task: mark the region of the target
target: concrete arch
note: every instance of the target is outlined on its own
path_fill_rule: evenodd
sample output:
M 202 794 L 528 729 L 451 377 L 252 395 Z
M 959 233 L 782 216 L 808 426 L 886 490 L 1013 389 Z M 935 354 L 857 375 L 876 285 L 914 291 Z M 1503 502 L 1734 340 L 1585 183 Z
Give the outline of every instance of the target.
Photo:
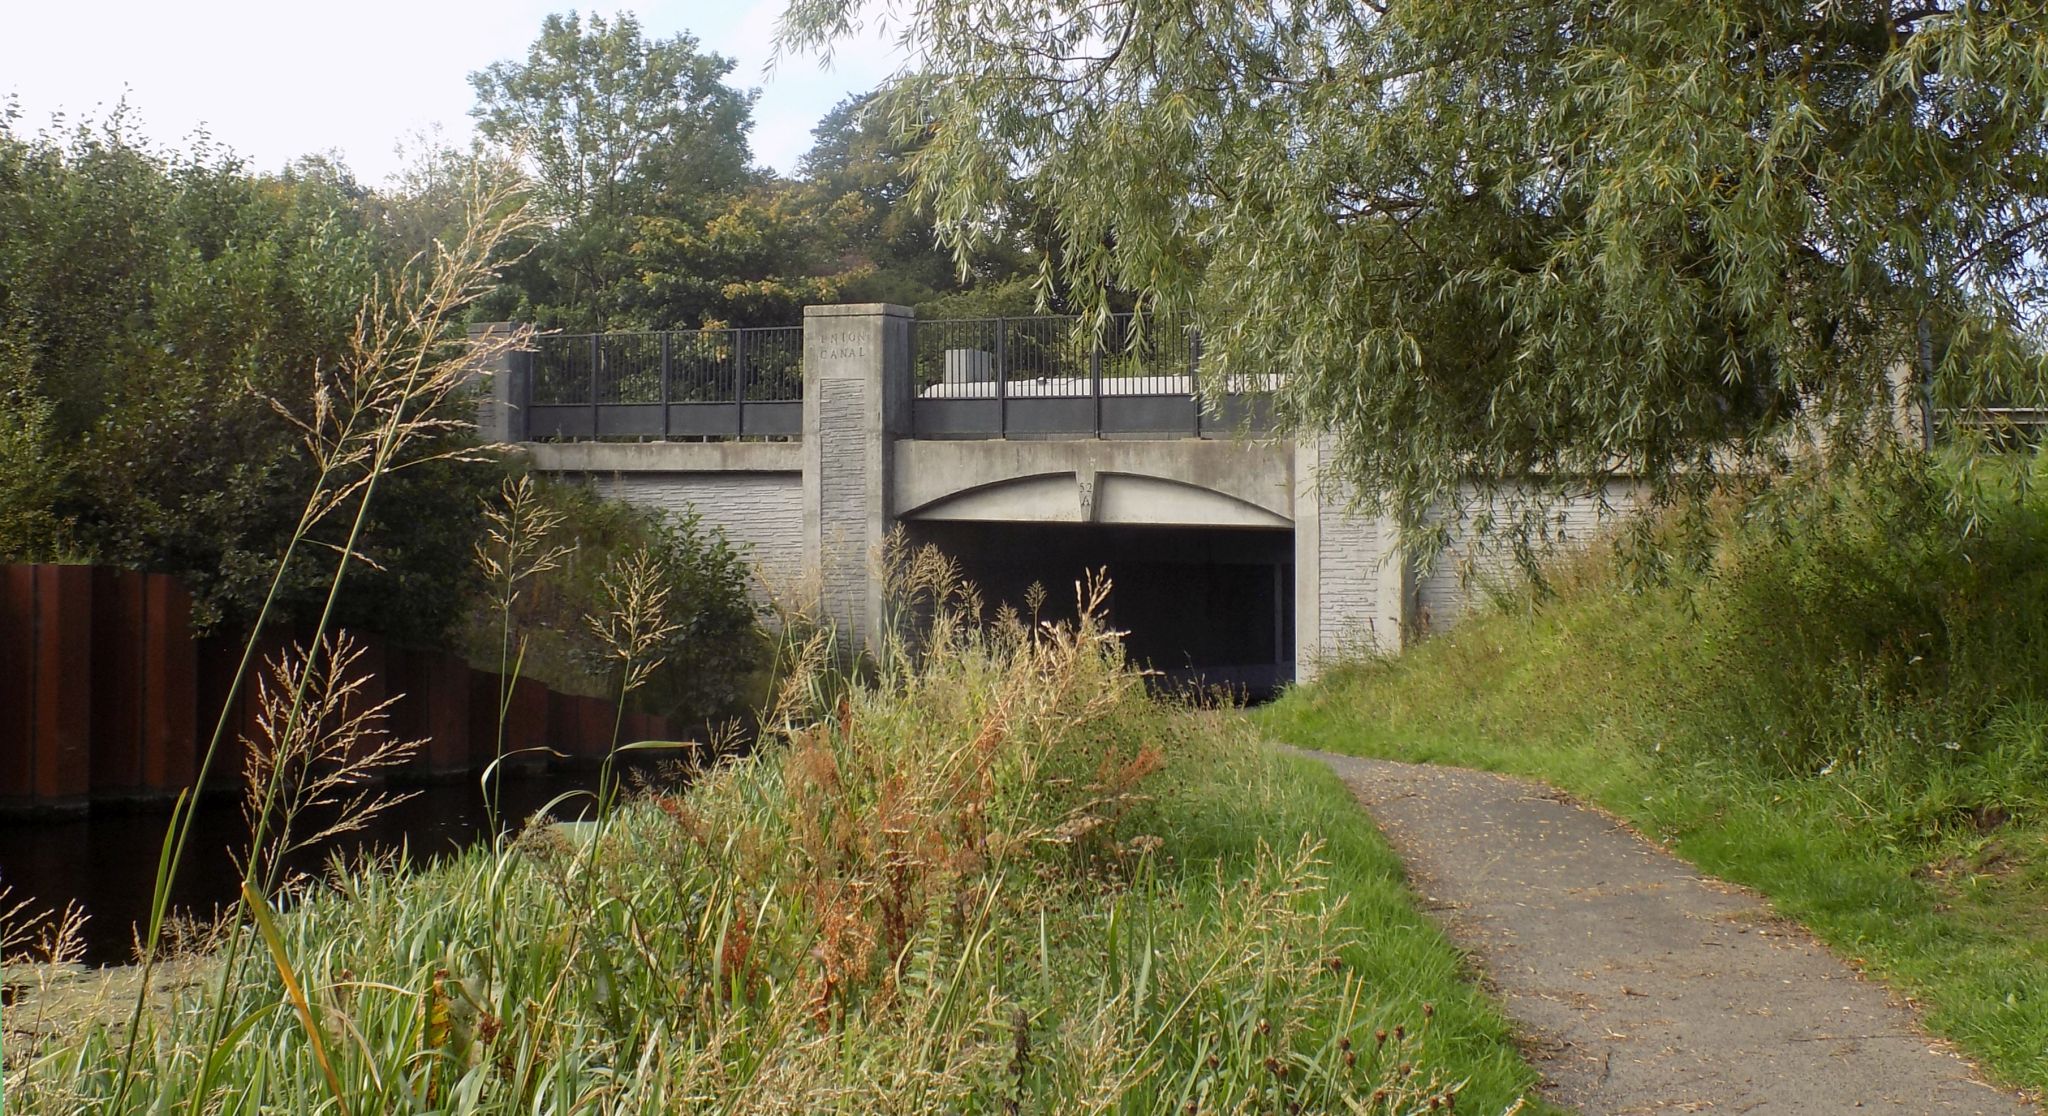
M 1120 473 L 1076 474 L 1043 474 L 990 483 L 966 489 L 899 514 L 904 520 L 1075 523 L 1126 525 L 1288 528 L 1292 521 L 1269 510 L 1212 489 L 1167 478 Z
M 1260 526 L 1283 529 L 1294 524 L 1294 455 L 1279 446 L 1188 438 L 1171 442 L 1111 442 L 1107 440 L 1017 440 L 1013 442 L 910 440 L 895 442 L 888 475 L 890 516 L 899 520 L 982 520 L 986 522 L 1077 522 L 1169 526 Z
M 1287 528 L 1293 526 L 1291 456 L 1237 444 L 1187 442 L 1176 445 L 1087 442 L 952 443 L 934 442 L 899 443 L 891 487 L 896 518 L 906 520 L 1075 523 L 1134 525 Z
M 1071 472 L 1038 474 L 983 483 L 944 494 L 917 507 L 899 511 L 898 519 L 1031 522 L 1085 522 L 1077 477 Z

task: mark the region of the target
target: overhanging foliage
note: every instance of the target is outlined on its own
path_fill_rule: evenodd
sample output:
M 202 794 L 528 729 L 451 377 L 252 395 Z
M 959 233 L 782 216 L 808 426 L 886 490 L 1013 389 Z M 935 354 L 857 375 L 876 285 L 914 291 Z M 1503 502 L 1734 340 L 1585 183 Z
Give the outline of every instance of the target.
M 2039 396 L 2040 229 L 2048 217 L 2048 4 L 1545 0 L 1507 7 L 1438 0 L 920 0 L 886 8 L 911 48 L 928 139 L 916 166 L 956 248 L 970 253 L 990 214 L 1024 196 L 1052 211 L 1063 238 L 1053 281 L 1077 299 L 1122 287 L 1161 307 L 1197 309 L 1209 322 L 1208 351 L 1234 367 L 1287 373 L 1286 415 L 1338 433 L 1337 465 L 1369 505 L 1390 504 L 1413 526 L 1470 482 L 1541 475 L 1567 485 L 1629 472 L 1667 483 L 1733 462 L 1775 459 L 1795 423 L 1841 451 L 1878 445 L 1899 401 L 1893 377 L 1909 373 L 1944 408 Z M 867 6 L 853 0 L 792 0 L 784 17 L 784 45 L 804 49 L 851 34 Z

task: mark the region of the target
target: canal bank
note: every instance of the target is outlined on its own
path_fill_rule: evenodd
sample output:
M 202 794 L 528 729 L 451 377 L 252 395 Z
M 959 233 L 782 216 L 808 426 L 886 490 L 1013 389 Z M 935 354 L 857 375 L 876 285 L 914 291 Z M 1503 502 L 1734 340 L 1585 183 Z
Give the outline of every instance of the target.
M 60 911 L 74 903 L 89 917 L 84 927 L 85 964 L 95 966 L 124 965 L 136 957 L 137 926 L 147 926 L 154 894 L 156 865 L 171 813 L 161 806 L 133 805 L 61 817 L 0 821 L 0 884 L 8 888 L 7 905 L 25 901 L 36 911 Z M 359 830 L 294 854 L 286 861 L 291 870 L 318 878 L 335 858 L 398 857 L 418 867 L 481 842 L 491 830 L 480 779 L 473 775 L 457 781 L 388 788 L 392 796 L 405 796 Z M 171 896 L 171 911 L 188 919 L 210 921 L 233 902 L 241 879 L 237 859 L 248 846 L 249 828 L 238 796 L 215 794 L 201 801 L 196 813 L 187 857 Z M 548 818 L 571 821 L 586 814 L 600 775 L 595 766 L 570 769 L 508 772 L 500 790 L 503 826 L 517 829 L 546 806 Z M 628 784 L 677 789 L 690 779 L 680 762 L 647 753 L 621 765 Z

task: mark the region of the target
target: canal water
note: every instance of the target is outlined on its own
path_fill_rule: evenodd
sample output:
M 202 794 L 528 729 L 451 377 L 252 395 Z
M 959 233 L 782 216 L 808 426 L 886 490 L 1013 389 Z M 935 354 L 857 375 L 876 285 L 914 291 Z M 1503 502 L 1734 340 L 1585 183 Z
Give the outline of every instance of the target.
M 0 883 L 11 889 L 8 904 L 30 899 L 36 909 L 56 909 L 76 901 L 90 917 L 85 927 L 86 962 L 100 966 L 134 961 L 137 926 L 147 927 L 159 855 L 170 818 L 170 809 L 100 807 L 84 817 L 0 822 Z M 416 866 L 475 844 L 487 833 L 487 814 L 476 777 L 449 783 L 391 789 L 418 793 L 381 814 L 368 828 L 295 855 L 289 863 L 297 869 L 318 876 L 332 855 L 405 850 Z M 232 902 L 240 885 L 233 854 L 247 846 L 249 833 L 237 797 L 223 796 L 202 801 L 196 816 L 185 861 L 172 897 L 174 909 L 206 918 Z M 514 827 L 563 793 L 596 788 L 596 770 L 508 775 L 501 790 L 502 814 Z M 556 820 L 575 820 L 589 807 L 589 795 L 580 795 L 551 811 Z M 681 774 L 663 773 L 674 766 L 641 763 L 634 769 L 648 779 L 681 781 Z

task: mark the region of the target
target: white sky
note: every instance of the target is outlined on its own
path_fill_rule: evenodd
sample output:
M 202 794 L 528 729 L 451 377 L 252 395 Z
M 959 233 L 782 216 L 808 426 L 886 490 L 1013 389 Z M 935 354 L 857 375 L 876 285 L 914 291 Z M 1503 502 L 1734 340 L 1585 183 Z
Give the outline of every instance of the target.
M 760 90 L 751 139 L 756 160 L 787 172 L 810 144 L 810 130 L 824 112 L 850 93 L 869 90 L 896 69 L 898 54 L 881 37 L 840 45 L 828 70 L 813 56 L 785 57 L 767 72 L 781 0 L 649 0 L 576 5 L 573 0 L 360 0 L 344 4 L 311 4 L 298 0 L 27 0 L 12 4 L 0 29 L 0 100 L 19 99 L 22 131 L 40 131 L 59 110 L 71 119 L 102 116 L 126 92 L 144 134 L 166 146 L 180 146 L 197 127 L 269 171 L 300 154 L 337 151 L 363 182 L 377 185 L 400 164 L 393 147 L 402 138 L 437 124 L 452 138 L 471 134 L 469 73 L 500 59 L 521 58 L 549 11 L 634 11 L 651 38 L 689 31 L 708 49 L 739 61 L 729 83 Z

